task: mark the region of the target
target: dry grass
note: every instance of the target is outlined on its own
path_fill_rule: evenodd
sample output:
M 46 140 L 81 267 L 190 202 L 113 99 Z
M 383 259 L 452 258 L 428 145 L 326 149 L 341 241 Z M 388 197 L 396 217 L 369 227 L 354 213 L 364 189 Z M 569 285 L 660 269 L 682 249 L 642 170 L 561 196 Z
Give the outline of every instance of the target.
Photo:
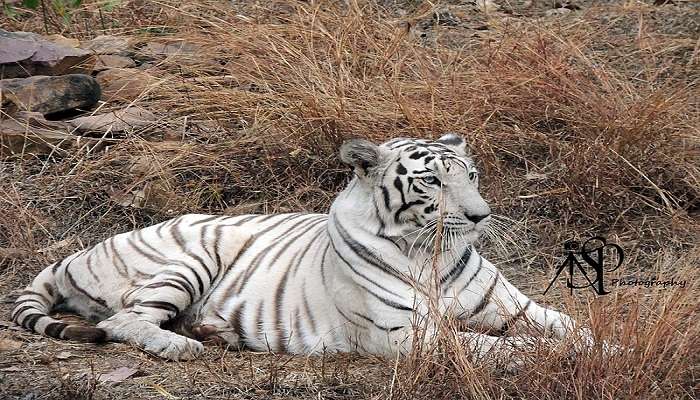
M 596 399 L 696 398 L 700 347 L 697 289 L 700 168 L 698 83 L 700 56 L 697 25 L 698 7 L 692 4 L 658 7 L 634 1 L 591 6 L 566 17 L 543 17 L 540 9 L 517 9 L 509 16 L 469 14 L 462 21 L 486 23 L 488 31 L 430 24 L 433 6 L 415 3 L 404 16 L 368 2 L 352 1 L 345 5 L 283 1 L 235 6 L 216 1 L 175 2 L 125 1 L 114 12 L 99 14 L 94 3 L 84 6 L 69 27 L 50 19 L 49 28 L 80 39 L 106 32 L 128 35 L 137 43 L 186 41 L 194 49 L 163 57 L 136 54 L 152 65 L 144 71 L 155 79 L 135 102 L 162 117 L 155 126 L 116 139 L 106 152 L 77 151 L 68 156 L 2 160 L 0 192 L 0 291 L 21 288 L 47 262 L 116 233 L 163 220 L 184 212 L 232 213 L 256 211 L 325 210 L 347 176 L 335 153 L 344 138 L 436 137 L 445 131 L 463 132 L 484 172 L 484 193 L 497 212 L 519 222 L 506 251 L 487 244 L 484 249 L 524 292 L 593 326 L 597 336 L 636 349 L 607 361 L 598 353 L 572 361 L 559 351 L 536 350 L 523 372 L 510 374 L 469 357 L 446 328 L 440 342 L 398 361 L 339 356 L 306 359 L 272 355 L 226 353 L 211 347 L 202 361 L 174 364 L 152 359 L 122 345 L 94 347 L 61 343 L 10 330 L 3 332 L 27 343 L 0 362 L 0 368 L 21 366 L 33 372 L 13 372 L 0 379 L 0 388 L 17 397 L 33 390 L 45 399 L 85 386 L 90 363 L 101 373 L 116 365 L 138 365 L 144 375 L 115 387 L 97 384 L 94 398 L 199 398 L 310 397 L 333 398 L 559 398 Z M 616 277 L 662 277 L 688 280 L 685 288 L 614 288 L 611 295 L 598 298 L 580 290 L 572 296 L 561 286 L 544 298 L 541 294 L 560 260 L 564 239 L 584 239 L 593 234 L 604 235 L 624 247 L 627 260 Z M 141 189 L 148 195 L 143 209 L 120 205 L 118 199 Z M 40 16 L 25 15 L 7 26 L 37 29 Z M 56 361 L 50 355 L 68 348 L 78 357 Z M 102 109 L 120 108 L 125 102 L 115 98 Z M 32 373 L 45 377 L 38 386 L 29 385 Z

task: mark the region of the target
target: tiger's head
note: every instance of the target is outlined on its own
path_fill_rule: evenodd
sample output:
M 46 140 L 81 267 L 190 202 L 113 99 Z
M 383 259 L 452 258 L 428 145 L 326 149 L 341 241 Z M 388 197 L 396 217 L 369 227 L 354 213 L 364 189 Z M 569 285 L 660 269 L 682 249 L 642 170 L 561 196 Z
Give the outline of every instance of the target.
M 474 162 L 467 153 L 465 140 L 461 136 L 449 133 L 435 141 L 399 138 L 377 145 L 362 139 L 347 140 L 342 146 L 340 152 L 341 160 L 352 167 L 357 178 L 355 184 L 359 186 L 378 215 L 381 235 L 392 236 L 403 236 L 437 224 L 442 216 L 443 227 L 448 230 L 460 232 L 460 236 L 470 242 L 476 240 L 490 221 L 491 210 L 479 192 L 479 175 Z

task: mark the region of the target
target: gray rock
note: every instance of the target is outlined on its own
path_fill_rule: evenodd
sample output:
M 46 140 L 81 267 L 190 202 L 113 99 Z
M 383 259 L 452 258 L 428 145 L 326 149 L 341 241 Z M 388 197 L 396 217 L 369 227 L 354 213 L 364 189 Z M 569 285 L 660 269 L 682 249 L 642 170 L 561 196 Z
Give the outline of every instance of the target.
M 117 55 L 96 55 L 95 58 L 96 60 L 94 68 L 94 71 L 102 71 L 107 69 L 116 68 L 131 68 L 136 66 L 135 62 L 131 58 L 123 56 Z
M 118 55 L 125 56 L 130 54 L 130 45 L 128 39 L 107 35 L 100 35 L 89 41 L 82 44 L 81 48 L 93 54 L 102 55 Z
M 196 55 L 201 50 L 201 46 L 183 41 L 177 41 L 175 42 L 167 43 L 151 42 L 147 43 L 140 51 L 142 54 L 153 57 L 164 56 L 171 56 L 175 55 L 190 56 Z
M 83 131 L 90 131 L 103 133 L 127 131 L 151 125 L 156 119 L 155 115 L 146 109 L 136 106 L 132 106 L 127 108 L 104 114 L 81 117 L 66 121 L 71 125 L 77 129 Z
M 107 102 L 116 101 L 123 101 L 130 102 L 136 99 L 146 91 L 149 85 L 153 84 L 157 80 L 147 72 L 136 69 L 113 68 L 102 71 L 98 74 L 96 78 L 102 89 L 102 99 Z
M 109 141 L 76 136 L 69 133 L 70 127 L 66 124 L 54 121 L 46 121 L 39 117 L 18 120 L 12 119 L 0 119 L 0 157 L 17 156 L 23 156 L 27 157 L 52 154 L 57 155 L 65 155 L 71 150 L 86 146 L 99 150 L 109 143 Z
M 0 91 L 2 99 L 2 106 L 10 113 L 18 111 L 27 111 L 38 112 L 44 115 L 76 109 L 88 109 L 94 106 L 100 98 L 101 93 L 100 86 L 96 80 L 90 76 L 79 74 L 71 74 L 60 76 L 35 76 L 27 78 L 10 79 L 0 80 Z
M 90 52 L 51 41 L 37 34 L 26 32 L 10 32 L 0 29 L 0 78 L 17 78 L 35 75 L 59 75 L 71 73 L 88 73 L 91 69 Z

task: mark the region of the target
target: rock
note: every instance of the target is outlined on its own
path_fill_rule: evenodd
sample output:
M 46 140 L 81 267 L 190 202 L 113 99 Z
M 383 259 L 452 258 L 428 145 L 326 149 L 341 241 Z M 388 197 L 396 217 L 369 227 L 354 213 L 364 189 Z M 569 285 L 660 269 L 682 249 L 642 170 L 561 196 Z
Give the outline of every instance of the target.
M 131 68 L 136 66 L 136 63 L 131 58 L 123 56 L 117 55 L 95 55 L 95 62 L 94 71 L 102 71 L 107 69 L 116 68 Z
M 112 68 L 99 73 L 96 78 L 102 89 L 102 100 L 107 101 L 120 100 L 130 102 L 136 99 L 152 84 L 156 82 L 156 79 L 144 71 L 136 69 Z
M 8 32 L 0 29 L 0 76 L 4 78 L 17 78 L 35 75 L 59 75 L 73 73 L 87 73 L 91 70 L 90 53 L 84 50 L 51 41 L 33 33 L 25 32 Z
M 127 56 L 130 52 L 130 44 L 127 39 L 108 35 L 100 35 L 89 41 L 82 44 L 81 48 L 93 54 L 102 55 L 118 55 Z
M 57 34 L 53 34 L 46 37 L 48 40 L 54 43 L 64 46 L 74 48 L 78 48 L 81 42 L 77 39 L 67 38 L 61 35 Z
M 26 121 L 30 126 L 47 129 L 51 129 L 65 132 L 69 130 L 70 126 L 66 122 L 62 121 L 52 121 L 46 120 L 42 114 L 38 112 L 24 111 L 18 111 L 17 114 L 17 120 Z
M 125 109 L 119 110 L 105 114 L 81 117 L 67 121 L 70 125 L 81 131 L 96 131 L 104 133 L 111 132 L 121 132 L 150 125 L 156 120 L 155 115 L 142 107 L 132 106 Z
M 3 107 L 8 107 L 8 112 L 19 111 L 29 111 L 38 112 L 44 115 L 75 109 L 88 109 L 95 105 L 100 97 L 100 87 L 97 81 L 90 76 L 81 74 L 71 74 L 60 76 L 35 76 L 27 78 L 8 79 L 0 80 L 0 91 Z
M 0 121 L 0 157 L 7 157 L 13 155 L 34 156 L 52 154 L 64 155 L 69 150 L 79 148 L 86 145 L 96 150 L 102 147 L 108 143 L 107 141 L 102 141 L 98 139 L 86 138 L 69 134 L 70 127 L 66 126 L 62 129 L 58 129 L 54 128 L 48 129 L 36 126 L 32 121 L 21 121 L 10 119 L 4 119 Z
M 143 62 L 167 60 L 168 63 L 186 66 L 195 66 L 209 68 L 213 71 L 221 70 L 221 64 L 215 59 L 207 56 L 206 49 L 202 45 L 181 41 L 165 43 L 152 42 L 148 43 L 137 52 L 136 58 Z
M 149 42 L 146 46 L 141 49 L 140 52 L 148 56 L 156 57 L 160 56 L 183 55 L 195 55 L 201 50 L 201 46 L 183 41 L 177 41 L 179 42 L 167 43 Z
M 8 64 L 26 60 L 33 56 L 39 47 L 39 44 L 35 41 L 33 37 L 26 35 L 21 35 L 18 33 L 11 33 L 0 29 L 0 64 Z

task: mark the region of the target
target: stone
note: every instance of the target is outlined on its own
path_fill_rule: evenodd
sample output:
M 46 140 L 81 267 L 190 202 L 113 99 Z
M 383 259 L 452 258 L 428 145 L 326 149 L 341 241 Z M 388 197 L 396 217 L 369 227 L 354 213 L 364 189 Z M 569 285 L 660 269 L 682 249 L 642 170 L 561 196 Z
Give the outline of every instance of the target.
M 171 63 L 176 63 L 180 65 L 200 65 L 205 64 L 214 68 L 221 67 L 216 61 L 205 57 L 202 46 L 184 41 L 178 41 L 167 43 L 152 42 L 148 43 L 138 51 L 138 55 L 145 61 L 154 60 L 167 60 Z
M 103 133 L 114 132 L 122 132 L 150 125 L 157 120 L 153 113 L 143 108 L 136 106 L 131 106 L 127 108 L 104 114 L 81 117 L 66 121 L 72 126 L 81 131 L 90 131 Z
M 0 91 L 3 107 L 7 107 L 9 113 L 16 111 L 29 111 L 38 112 L 45 115 L 76 109 L 88 109 L 92 107 L 98 102 L 101 93 L 99 83 L 91 76 L 80 74 L 71 74 L 60 76 L 35 76 L 27 78 L 21 78 L 0 80 Z
M 54 121 L 46 120 L 44 116 L 40 112 L 24 111 L 20 111 L 16 113 L 16 120 L 26 121 L 30 126 L 40 128 L 60 131 L 62 132 L 66 132 L 72 128 L 64 121 Z
M 159 62 L 164 61 L 175 65 L 188 66 L 196 66 L 199 68 L 207 68 L 213 71 L 219 71 L 223 72 L 221 64 L 215 59 L 207 56 L 207 53 L 201 45 L 180 40 L 167 43 L 150 42 L 138 50 L 135 56 L 137 59 L 145 63 L 155 61 Z
M 39 45 L 32 36 L 25 35 L 21 35 L 18 33 L 11 33 L 0 29 L 0 64 L 14 63 L 28 59 L 34 55 L 39 47 Z
M 198 45 L 182 41 L 177 42 L 167 43 L 151 42 L 147 43 L 144 47 L 140 49 L 140 52 L 148 56 L 156 57 L 159 56 L 186 55 L 190 56 L 198 53 L 202 48 Z
M 89 73 L 92 67 L 90 60 L 90 53 L 84 50 L 72 47 L 44 38 L 40 35 L 28 32 L 9 32 L 0 29 L 0 78 L 18 78 L 36 75 L 58 75 L 74 73 Z
M 99 72 L 96 78 L 102 89 L 102 100 L 107 101 L 111 101 L 118 100 L 130 102 L 136 99 L 152 84 L 157 80 L 145 71 L 137 69 L 113 68 Z
M 67 133 L 71 129 L 67 125 L 60 129 L 55 126 L 49 129 L 37 126 L 36 121 L 23 121 L 12 119 L 2 119 L 0 123 L 0 157 L 6 157 L 14 155 L 29 157 L 52 154 L 59 155 L 65 155 L 70 151 L 86 145 L 94 150 L 100 149 L 110 142 L 97 139 L 85 138 Z
M 95 62 L 94 71 L 102 71 L 107 69 L 116 68 L 132 68 L 136 66 L 136 63 L 131 58 L 123 56 L 117 55 L 95 55 Z
M 86 42 L 81 45 L 82 49 L 86 50 L 90 53 L 100 55 L 118 55 L 127 56 L 130 52 L 130 44 L 128 39 L 118 37 L 109 35 L 100 35 L 91 40 Z
M 79 48 L 80 43 L 79 39 L 67 38 L 59 34 L 53 34 L 46 37 L 48 40 L 52 42 L 63 46 L 75 48 Z

